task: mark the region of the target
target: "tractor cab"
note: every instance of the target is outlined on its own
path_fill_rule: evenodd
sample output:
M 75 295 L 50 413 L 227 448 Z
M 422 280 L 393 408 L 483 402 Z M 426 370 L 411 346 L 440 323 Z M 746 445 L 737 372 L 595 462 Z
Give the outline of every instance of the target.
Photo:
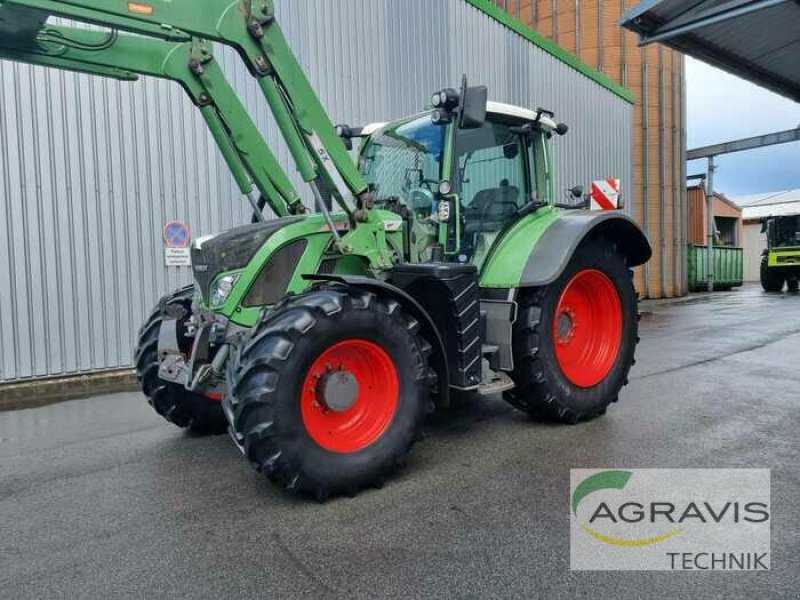
M 553 203 L 553 185 L 549 139 L 557 128 L 556 123 L 542 111 L 535 111 L 496 102 L 488 102 L 483 121 L 466 128 L 454 119 L 440 119 L 438 111 L 430 111 L 392 123 L 371 125 L 364 129 L 364 139 L 359 158 L 359 168 L 378 205 L 405 216 L 409 223 L 409 262 L 428 262 L 438 254 L 456 262 L 482 264 L 498 235 L 523 215 Z
M 768 247 L 771 249 L 775 248 L 800 247 L 800 215 L 793 215 L 791 216 L 783 216 L 770 218 L 763 223 L 763 230 L 767 235 Z
M 460 218 L 459 255 L 480 266 L 499 234 L 515 221 L 528 213 L 526 208 L 540 208 L 552 203 L 552 177 L 549 139 L 555 129 L 555 123 L 540 113 L 505 104 L 489 103 L 486 122 L 476 129 L 460 130 L 456 133 L 453 174 L 454 190 L 458 197 L 457 207 Z

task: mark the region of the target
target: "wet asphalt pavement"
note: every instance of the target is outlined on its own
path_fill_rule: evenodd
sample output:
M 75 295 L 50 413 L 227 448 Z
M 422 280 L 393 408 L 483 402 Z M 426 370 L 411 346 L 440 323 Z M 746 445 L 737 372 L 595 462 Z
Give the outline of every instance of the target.
M 462 398 L 450 413 L 434 417 L 426 428 L 428 436 L 414 447 L 405 469 L 382 488 L 320 504 L 281 492 L 252 470 L 226 437 L 193 438 L 159 419 L 139 394 L 119 394 L 0 414 L 0 598 L 230 598 L 520 597 L 655 598 L 796 598 L 800 597 L 800 296 L 767 295 L 749 286 L 743 290 L 676 303 L 644 305 L 638 359 L 629 385 L 605 417 L 574 427 L 533 423 L 498 399 Z M 570 572 L 569 567 L 569 469 L 577 467 L 767 467 L 772 469 L 772 572 Z

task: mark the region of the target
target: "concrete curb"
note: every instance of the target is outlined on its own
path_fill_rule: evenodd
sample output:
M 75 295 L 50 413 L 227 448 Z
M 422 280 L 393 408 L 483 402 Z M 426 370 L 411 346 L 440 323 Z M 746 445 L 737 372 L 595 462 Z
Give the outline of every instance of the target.
M 103 394 L 136 390 L 136 381 L 134 369 L 123 369 L 74 376 L 34 379 L 6 384 L 0 384 L 0 411 L 6 411 L 37 407 L 57 402 Z

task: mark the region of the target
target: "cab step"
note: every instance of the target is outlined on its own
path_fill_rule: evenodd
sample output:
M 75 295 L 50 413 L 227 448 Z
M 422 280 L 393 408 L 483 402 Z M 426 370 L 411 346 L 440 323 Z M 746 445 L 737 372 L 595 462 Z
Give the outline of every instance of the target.
M 492 371 L 490 378 L 484 378 L 484 381 L 478 386 L 477 393 L 482 396 L 497 394 L 515 387 L 515 385 L 513 381 L 507 373 L 500 371 L 496 372 Z

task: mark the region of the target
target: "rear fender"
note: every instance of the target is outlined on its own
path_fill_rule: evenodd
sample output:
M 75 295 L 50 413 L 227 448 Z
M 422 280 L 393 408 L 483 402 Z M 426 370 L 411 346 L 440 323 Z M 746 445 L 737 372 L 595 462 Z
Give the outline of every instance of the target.
M 651 257 L 652 251 L 647 238 L 635 221 L 623 213 L 615 211 L 593 211 L 557 212 L 544 209 L 541 216 L 531 215 L 534 219 L 523 219 L 513 226 L 498 242 L 490 254 L 480 275 L 480 286 L 490 288 L 530 287 L 546 285 L 557 279 L 566 267 L 579 244 L 589 237 L 602 236 L 616 245 L 618 251 L 624 258 L 629 268 L 645 263 Z

